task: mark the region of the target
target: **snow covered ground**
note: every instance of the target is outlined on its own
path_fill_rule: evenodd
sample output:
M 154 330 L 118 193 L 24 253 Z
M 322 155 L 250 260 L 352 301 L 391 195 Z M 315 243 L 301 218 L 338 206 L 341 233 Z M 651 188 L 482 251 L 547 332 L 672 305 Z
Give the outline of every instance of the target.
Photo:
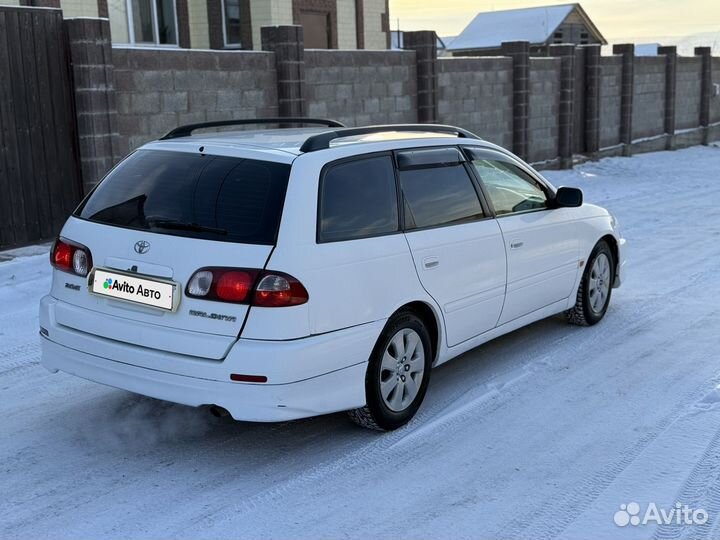
M 588 200 L 607 206 L 617 215 L 630 247 L 625 286 L 615 291 L 608 316 L 593 328 L 568 327 L 560 317 L 548 319 L 487 344 L 434 371 L 428 395 L 415 421 L 399 431 L 382 435 L 353 427 L 341 414 L 295 422 L 259 425 L 212 418 L 207 412 L 148 399 L 62 374 L 51 375 L 39 365 L 37 303 L 50 286 L 46 248 L 0 263 L 0 538 L 371 538 L 716 538 L 720 536 L 720 216 L 720 148 L 700 147 L 673 152 L 607 159 L 565 172 L 546 173 L 555 184 L 581 186 Z M 706 525 L 615 525 L 613 516 L 631 502 L 639 503 L 641 519 L 650 502 L 667 512 L 678 502 L 709 513 Z

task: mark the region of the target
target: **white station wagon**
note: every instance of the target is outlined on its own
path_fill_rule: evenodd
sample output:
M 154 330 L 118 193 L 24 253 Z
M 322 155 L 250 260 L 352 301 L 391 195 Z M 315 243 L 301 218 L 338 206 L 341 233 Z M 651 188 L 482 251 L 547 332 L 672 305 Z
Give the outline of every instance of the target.
M 564 312 L 571 323 L 592 326 L 605 316 L 612 289 L 620 285 L 624 243 L 613 215 L 601 207 L 583 203 L 580 189 L 556 188 L 516 156 L 457 127 L 432 125 L 395 125 L 347 128 L 331 120 L 283 119 L 288 123 L 319 124 L 323 127 L 191 134 L 199 128 L 278 122 L 278 118 L 185 125 L 135 151 L 114 168 L 68 219 L 52 249 L 53 278 L 51 292 L 40 301 L 43 366 L 155 398 L 210 409 L 246 421 L 283 421 L 345 410 L 361 426 L 383 430 L 397 429 L 413 417 L 425 396 L 432 368 L 487 341 L 545 317 Z

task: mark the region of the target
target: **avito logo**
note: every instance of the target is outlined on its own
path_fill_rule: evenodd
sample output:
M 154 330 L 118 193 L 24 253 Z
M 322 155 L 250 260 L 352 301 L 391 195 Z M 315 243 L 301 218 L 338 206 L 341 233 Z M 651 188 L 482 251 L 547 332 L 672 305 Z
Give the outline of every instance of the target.
M 103 284 L 103 288 L 107 289 L 130 294 L 135 294 L 135 287 L 125 281 L 121 281 L 117 279 L 107 278 Z
M 133 295 L 143 296 L 145 298 L 154 298 L 152 299 L 160 300 L 162 296 L 160 291 L 146 287 L 141 284 L 134 286 L 126 281 L 118 279 L 108 278 L 103 282 L 103 288 L 107 290 Z
M 703 525 L 708 522 L 709 518 L 708 512 L 702 508 L 694 509 L 679 502 L 669 509 L 660 508 L 653 502 L 649 503 L 643 514 L 641 506 L 638 502 L 630 502 L 629 504 L 620 504 L 620 509 L 614 514 L 613 519 L 616 525 L 620 527 L 645 525 L 651 523 L 666 525 L 674 524 L 679 525 Z

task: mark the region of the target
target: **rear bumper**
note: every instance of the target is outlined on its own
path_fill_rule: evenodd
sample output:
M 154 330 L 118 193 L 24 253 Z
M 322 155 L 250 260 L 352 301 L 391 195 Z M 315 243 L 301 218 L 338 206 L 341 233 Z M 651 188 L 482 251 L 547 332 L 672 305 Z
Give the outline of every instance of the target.
M 359 407 L 365 404 L 364 388 L 365 364 L 361 364 L 309 379 L 292 383 L 275 385 L 223 382 L 190 377 L 153 370 L 102 358 L 57 344 L 42 335 L 42 364 L 50 371 L 60 370 L 89 380 L 155 398 L 191 406 L 217 405 L 227 409 L 235 420 L 266 422 L 289 420 L 325 414 Z
M 47 297 L 41 303 L 40 322 L 47 335 L 42 334 L 42 365 L 52 372 L 59 370 L 96 382 L 155 398 L 192 406 L 217 405 L 228 410 L 234 419 L 249 421 L 282 421 L 331 413 L 360 407 L 365 404 L 365 375 L 368 358 L 382 327 L 382 321 L 327 334 L 289 341 L 238 340 L 224 361 L 192 360 L 182 355 L 143 348 L 83 333 L 59 324 L 53 318 L 53 307 L 57 300 Z M 150 359 L 158 359 L 158 366 L 196 362 L 192 376 L 163 369 L 157 369 L 147 364 Z M 243 383 L 230 381 L 230 373 L 268 376 L 268 383 Z M 144 365 L 138 365 L 141 356 Z

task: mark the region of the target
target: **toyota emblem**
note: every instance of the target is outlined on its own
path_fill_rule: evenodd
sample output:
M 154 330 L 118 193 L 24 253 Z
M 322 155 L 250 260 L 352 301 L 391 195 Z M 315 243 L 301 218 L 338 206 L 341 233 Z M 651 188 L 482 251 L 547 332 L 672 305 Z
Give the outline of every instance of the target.
M 136 253 L 140 254 L 144 254 L 148 252 L 150 248 L 150 244 L 148 241 L 142 240 L 141 241 L 137 241 L 134 245 L 134 249 Z

